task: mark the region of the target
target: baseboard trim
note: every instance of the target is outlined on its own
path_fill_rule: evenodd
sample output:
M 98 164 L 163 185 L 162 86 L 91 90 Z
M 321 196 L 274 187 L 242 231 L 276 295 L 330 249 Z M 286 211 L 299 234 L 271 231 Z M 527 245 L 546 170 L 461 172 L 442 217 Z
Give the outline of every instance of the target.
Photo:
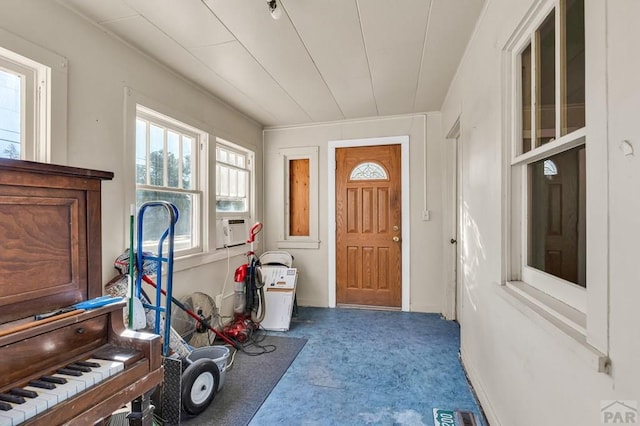
M 461 348 L 460 353 L 460 357 L 462 365 L 473 388 L 473 390 L 484 414 L 486 422 L 488 422 L 488 426 L 501 426 L 501 423 L 497 416 L 494 408 L 490 401 L 486 392 L 485 391 L 480 378 L 476 371 L 468 361 L 464 351 Z

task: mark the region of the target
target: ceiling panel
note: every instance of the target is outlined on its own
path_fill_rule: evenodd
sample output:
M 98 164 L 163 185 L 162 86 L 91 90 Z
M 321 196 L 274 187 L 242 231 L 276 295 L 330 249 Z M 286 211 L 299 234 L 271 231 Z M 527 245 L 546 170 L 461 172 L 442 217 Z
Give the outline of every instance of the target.
M 268 126 L 333 121 L 351 118 L 405 114 L 439 110 L 481 10 L 486 0 L 405 0 L 390 3 L 384 0 L 277 0 L 283 14 L 279 20 L 271 19 L 265 0 L 58 0 L 113 34 L 159 61 L 243 113 Z
M 279 122 L 308 123 L 311 119 L 262 68 L 237 41 L 219 45 L 192 49 L 193 54 L 201 60 L 213 71 L 235 87 L 241 88 L 245 93 L 250 94 L 256 103 L 265 107 Z
M 300 35 L 306 47 L 346 118 L 350 118 L 377 115 L 377 111 L 361 29 L 356 1 L 335 0 L 315 1 L 283 0 L 283 5 Z
M 380 115 L 388 115 L 408 113 L 413 111 L 415 97 L 417 86 L 430 1 L 420 0 L 405 0 L 395 3 L 390 7 L 389 2 L 384 0 L 359 0 L 358 5 L 360 12 L 366 49 L 370 65 L 374 91 Z
M 174 0 L 125 0 L 131 7 L 179 43 L 186 48 L 199 47 L 219 44 L 236 40 L 224 26 L 209 10 L 201 0 L 182 0 L 178 2 Z
M 268 110 L 257 104 L 253 98 L 247 96 L 221 77 L 213 72 L 190 52 L 185 50 L 177 43 L 141 16 L 137 16 L 129 18 L 113 21 L 103 24 L 106 29 L 112 32 L 136 47 L 148 52 L 159 61 L 164 63 L 175 71 L 186 76 L 223 99 L 231 106 L 264 123 L 275 123 L 279 122 L 274 115 L 270 114 Z M 169 64 L 178 64 L 175 68 Z
M 130 17 L 135 15 L 138 13 L 129 7 L 124 0 L 111 0 L 107 1 L 103 0 L 60 0 L 61 3 L 71 8 L 77 12 L 82 14 L 97 23 L 102 23 L 108 21 Z
M 240 42 L 261 65 L 306 112 L 313 121 L 326 121 L 342 119 L 344 117 L 330 91 L 319 73 L 286 14 L 279 20 L 272 19 L 267 9 L 266 2 L 256 1 L 205 0 L 211 9 Z
M 418 111 L 436 111 L 440 109 L 445 97 L 452 78 L 455 73 L 483 4 L 483 0 L 465 0 L 464 2 L 454 1 L 434 1 L 426 37 L 425 50 L 414 109 Z

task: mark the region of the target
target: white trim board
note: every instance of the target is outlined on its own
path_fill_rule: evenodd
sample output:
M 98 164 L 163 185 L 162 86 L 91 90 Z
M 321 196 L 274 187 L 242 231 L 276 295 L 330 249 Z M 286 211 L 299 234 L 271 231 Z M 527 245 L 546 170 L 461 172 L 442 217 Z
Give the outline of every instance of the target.
M 410 254 L 410 239 L 411 233 L 410 229 L 409 200 L 410 189 L 409 182 L 409 136 L 384 137 L 362 139 L 336 140 L 328 142 L 328 161 L 327 165 L 328 177 L 328 233 L 327 237 L 328 247 L 328 305 L 331 309 L 336 307 L 336 231 L 335 204 L 335 186 L 336 182 L 335 157 L 336 148 L 341 148 L 397 144 L 401 145 L 401 182 L 402 192 L 401 211 L 402 228 L 403 232 L 401 245 L 402 255 L 402 300 L 401 307 L 402 311 L 410 311 L 410 269 L 409 264 Z

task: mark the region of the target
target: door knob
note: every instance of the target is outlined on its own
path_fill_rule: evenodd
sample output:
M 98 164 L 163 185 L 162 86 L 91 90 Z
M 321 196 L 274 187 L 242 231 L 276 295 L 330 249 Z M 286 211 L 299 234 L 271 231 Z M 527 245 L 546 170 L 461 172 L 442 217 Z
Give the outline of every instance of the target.
M 395 242 L 399 242 L 400 240 L 401 239 L 397 236 L 395 236 L 391 239 Z
M 451 244 L 453 244 L 457 243 L 457 240 L 452 238 L 450 241 Z

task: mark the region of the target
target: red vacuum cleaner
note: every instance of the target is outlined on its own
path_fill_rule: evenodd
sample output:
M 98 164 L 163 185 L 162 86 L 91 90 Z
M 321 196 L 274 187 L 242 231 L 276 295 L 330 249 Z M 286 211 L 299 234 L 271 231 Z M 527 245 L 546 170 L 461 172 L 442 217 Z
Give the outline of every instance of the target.
M 260 262 L 254 251 L 253 244 L 255 239 L 255 235 L 261 231 L 263 226 L 261 222 L 257 222 L 251 227 L 249 238 L 247 241 L 250 245 L 250 249 L 247 253 L 247 263 L 242 265 L 236 269 L 234 277 L 235 285 L 234 320 L 223 328 L 223 333 L 228 337 L 242 343 L 246 342 L 254 331 L 259 328 L 260 322 L 264 319 L 265 311 L 265 300 L 263 288 L 264 284 L 260 268 Z

